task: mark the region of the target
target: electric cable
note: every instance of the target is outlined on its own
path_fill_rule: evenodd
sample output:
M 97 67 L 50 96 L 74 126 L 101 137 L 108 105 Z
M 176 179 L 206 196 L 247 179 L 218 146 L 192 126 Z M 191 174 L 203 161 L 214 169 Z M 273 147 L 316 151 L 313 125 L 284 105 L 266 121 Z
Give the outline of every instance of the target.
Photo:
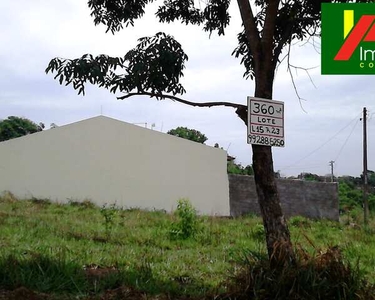
M 349 139 L 354 131 L 354 130 L 359 122 L 359 118 L 356 123 L 355 121 L 355 123 L 352 129 L 349 134 L 344 143 L 340 149 L 335 159 L 334 158 L 335 163 L 337 161 L 339 157 L 342 152 L 342 151 L 346 145 Z
M 335 134 L 331 137 L 325 142 L 315 149 L 305 156 L 298 160 L 292 164 L 281 169 L 283 170 L 288 169 L 293 166 L 294 166 L 305 159 L 309 157 L 313 154 L 319 150 L 324 146 L 330 142 L 331 142 L 333 138 L 334 138 L 338 135 L 344 130 L 352 124 L 352 122 L 359 118 L 362 113 L 361 111 L 357 116 L 350 121 L 346 126 L 341 129 Z

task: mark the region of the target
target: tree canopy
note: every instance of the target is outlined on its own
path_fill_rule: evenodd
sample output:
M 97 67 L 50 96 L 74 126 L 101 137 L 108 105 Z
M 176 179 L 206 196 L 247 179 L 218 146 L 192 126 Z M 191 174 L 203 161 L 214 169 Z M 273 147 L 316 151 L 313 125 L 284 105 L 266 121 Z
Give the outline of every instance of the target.
M 26 118 L 13 116 L 9 116 L 8 118 L 0 121 L 0 141 L 8 140 L 37 132 L 44 130 L 44 124 L 42 123 L 37 124 L 30 120 Z
M 248 166 L 244 167 L 240 164 L 237 164 L 232 161 L 228 161 L 227 164 L 227 172 L 228 174 L 245 175 L 254 175 L 254 173 L 253 169 L 251 165 L 246 165 Z
M 187 91 L 180 81 L 188 57 L 174 37 L 159 31 L 155 36 L 139 38 L 137 46 L 121 57 L 112 57 L 105 55 L 94 56 L 86 54 L 76 59 L 54 58 L 49 64 L 45 72 L 55 72 L 55 78 L 60 80 L 60 84 L 72 85 L 80 93 L 84 94 L 86 82 L 110 89 L 112 93 L 123 93 L 118 98 L 123 99 L 136 95 L 146 95 L 160 99 L 168 98 L 177 101 L 184 102 L 175 95 L 183 95 Z M 268 75 L 272 84 L 275 67 L 281 62 L 280 55 L 285 46 L 296 40 L 303 40 L 312 36 L 319 36 L 320 20 L 320 3 L 331 1 L 323 0 L 314 1 L 310 0 L 256 1 L 252 4 L 258 8 L 255 16 L 248 0 L 243 1 L 238 0 L 244 27 L 238 34 L 238 45 L 231 54 L 238 58 L 245 68 L 244 77 L 253 79 L 260 76 L 266 64 L 267 70 L 274 70 Z M 230 25 L 229 0 L 213 0 L 205 1 L 206 5 L 198 5 L 192 0 L 169 0 L 162 2 L 156 12 L 156 18 L 163 23 L 178 21 L 187 24 L 202 26 L 210 35 L 215 31 L 219 35 L 224 35 L 226 27 Z M 95 25 L 104 24 L 107 30 L 114 34 L 129 25 L 133 26 L 135 20 L 141 18 L 145 13 L 145 6 L 155 1 L 150 0 L 132 1 L 91 0 L 88 3 Z M 247 109 L 243 105 L 225 102 L 207 103 L 193 103 L 185 100 L 185 104 L 200 106 L 209 106 L 224 105 L 236 108 Z M 243 113 L 239 116 L 243 119 L 247 117 Z M 334 2 L 346 2 L 342 0 Z
M 203 144 L 207 141 L 207 137 L 202 133 L 199 131 L 194 129 L 190 129 L 186 127 L 177 127 L 177 128 L 169 130 L 167 133 L 167 134 L 179 137 L 196 142 Z

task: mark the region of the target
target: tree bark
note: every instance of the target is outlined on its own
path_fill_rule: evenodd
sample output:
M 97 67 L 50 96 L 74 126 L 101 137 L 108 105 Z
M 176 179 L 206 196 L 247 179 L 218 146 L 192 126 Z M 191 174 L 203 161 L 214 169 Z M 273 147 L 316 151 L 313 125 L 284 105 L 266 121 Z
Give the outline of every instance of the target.
M 291 264 L 295 262 L 295 257 L 290 237 L 290 233 L 284 216 L 282 210 L 278 193 L 274 171 L 271 146 L 252 145 L 253 155 L 253 167 L 256 187 L 260 209 L 262 216 L 266 234 L 266 243 L 271 266 L 275 268 L 284 266 L 286 264 Z M 268 70 L 263 70 L 256 80 L 255 97 L 272 99 L 272 95 L 274 75 L 274 70 L 272 67 Z
M 253 165 L 257 194 L 266 234 L 266 238 L 267 248 L 271 266 L 275 268 L 290 264 L 295 262 L 295 258 L 288 227 L 281 208 L 274 172 L 271 147 L 267 146 L 252 145 L 253 153 Z M 253 59 L 253 66 L 255 81 L 255 97 L 272 99 L 273 84 L 276 65 L 282 46 L 278 49 L 277 45 L 275 45 L 274 36 L 277 13 L 278 12 L 279 0 L 268 0 L 266 11 L 266 16 L 262 33 L 258 30 L 249 0 L 237 0 L 247 39 L 249 51 L 252 55 Z M 247 118 L 246 109 L 242 107 L 238 107 L 236 111 L 237 115 L 247 124 Z

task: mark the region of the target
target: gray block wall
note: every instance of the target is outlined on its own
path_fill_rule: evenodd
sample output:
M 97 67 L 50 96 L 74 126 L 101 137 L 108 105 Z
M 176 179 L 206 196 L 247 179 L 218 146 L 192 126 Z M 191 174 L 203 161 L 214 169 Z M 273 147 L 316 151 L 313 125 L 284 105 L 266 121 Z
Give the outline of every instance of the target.
M 278 190 L 283 211 L 286 217 L 299 215 L 316 219 L 327 219 L 339 221 L 338 183 L 326 183 L 297 180 L 277 179 Z M 260 211 L 257 197 L 254 176 L 232 175 L 228 175 L 229 181 L 230 215 L 235 217 L 250 213 L 260 214 Z

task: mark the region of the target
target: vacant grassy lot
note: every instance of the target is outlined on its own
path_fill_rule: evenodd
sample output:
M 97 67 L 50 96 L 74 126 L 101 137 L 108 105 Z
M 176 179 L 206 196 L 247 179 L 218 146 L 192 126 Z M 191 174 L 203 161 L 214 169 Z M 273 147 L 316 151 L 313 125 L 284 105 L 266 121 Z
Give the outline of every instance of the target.
M 61 205 L 38 199 L 19 201 L 10 195 L 6 195 L 0 198 L 0 289 L 14 289 L 20 286 L 43 293 L 55 294 L 59 297 L 71 297 L 97 295 L 106 290 L 126 286 L 133 290 L 144 291 L 152 295 L 161 294 L 168 294 L 172 297 L 184 295 L 198 296 L 208 294 L 212 295 L 225 291 L 230 281 L 246 264 L 246 258 L 250 255 L 265 256 L 264 234 L 260 219 L 252 216 L 235 219 L 207 217 L 198 218 L 198 231 L 195 236 L 187 239 L 181 239 L 173 235 L 174 224 L 178 221 L 177 216 L 158 211 L 102 209 L 94 206 L 90 202 Z M 374 282 L 375 274 L 375 243 L 374 224 L 365 229 L 351 223 L 356 220 L 347 216 L 339 223 L 324 221 L 312 221 L 299 217 L 292 218 L 289 222 L 294 243 L 310 252 L 323 250 L 328 247 L 338 245 L 346 259 L 354 265 L 359 262 L 360 268 L 369 280 Z

